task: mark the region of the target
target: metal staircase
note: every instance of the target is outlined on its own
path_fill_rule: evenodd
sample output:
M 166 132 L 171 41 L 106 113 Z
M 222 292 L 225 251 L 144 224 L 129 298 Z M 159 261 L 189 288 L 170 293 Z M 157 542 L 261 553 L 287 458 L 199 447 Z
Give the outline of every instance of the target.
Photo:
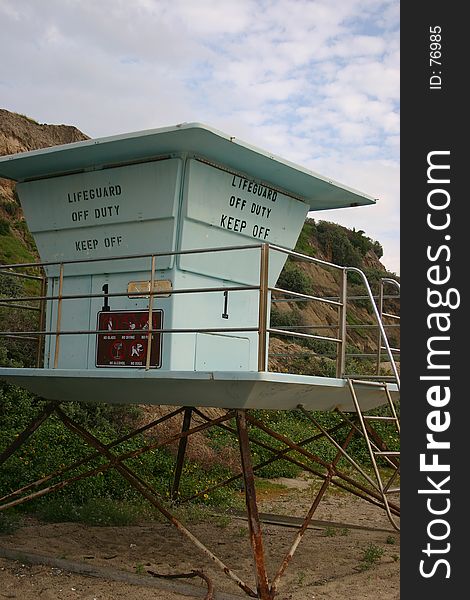
M 381 351 L 385 350 L 389 358 L 393 374 L 390 378 L 380 377 L 378 368 L 376 381 L 369 379 L 347 378 L 348 384 L 355 409 L 360 432 L 364 436 L 376 480 L 369 480 L 377 490 L 381 497 L 388 517 L 394 528 L 399 530 L 399 525 L 389 506 L 389 496 L 401 492 L 398 486 L 400 467 L 400 452 L 389 448 L 383 435 L 379 435 L 373 424 L 378 422 L 388 426 L 388 436 L 396 436 L 399 440 L 400 432 L 400 421 L 397 409 L 390 393 L 389 383 L 395 384 L 400 390 L 400 380 L 398 370 L 393 352 L 397 350 L 390 347 L 386 331 L 383 322 L 383 316 L 393 316 L 383 312 L 383 283 L 393 284 L 399 289 L 399 283 L 387 278 L 382 280 L 379 298 L 379 307 L 376 303 L 367 280 L 363 273 L 355 269 L 351 269 L 361 274 L 379 327 L 379 341 L 378 345 L 379 361 Z M 376 410 L 371 414 L 367 414 L 361 409 L 360 389 L 365 386 L 372 386 L 377 388 L 377 393 L 383 393 L 385 402 L 383 411 L 387 413 L 378 415 Z M 385 462 L 388 469 L 387 473 L 378 466 L 380 461 Z
M 374 421 L 388 424 L 391 431 L 399 437 L 400 433 L 400 426 L 399 417 L 386 382 L 379 382 L 348 379 L 348 383 L 355 408 L 360 432 L 364 437 L 372 465 L 375 477 L 375 482 L 372 478 L 368 481 L 374 485 L 381 497 L 388 517 L 394 528 L 399 530 L 399 525 L 396 519 L 392 514 L 389 504 L 389 495 L 399 493 L 400 489 L 397 485 L 400 467 L 400 452 L 390 449 L 384 440 L 383 435 L 379 435 L 373 425 Z M 383 392 L 387 401 L 386 405 L 387 415 L 367 414 L 362 411 L 358 391 L 361 386 L 375 386 L 378 392 Z M 381 458 L 385 462 L 388 469 L 386 476 L 379 466 L 378 462 Z

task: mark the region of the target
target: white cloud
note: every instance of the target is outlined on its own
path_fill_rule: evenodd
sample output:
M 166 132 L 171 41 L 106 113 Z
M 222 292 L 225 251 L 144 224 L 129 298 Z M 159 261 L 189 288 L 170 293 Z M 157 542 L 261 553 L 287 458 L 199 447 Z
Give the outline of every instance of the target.
M 40 121 L 72 123 L 93 137 L 190 121 L 204 121 L 235 136 L 383 199 L 374 209 L 335 211 L 324 218 L 361 222 L 355 226 L 383 242 L 386 258 L 390 256 L 392 270 L 398 271 L 398 234 L 399 50 L 399 0 L 344 0 L 334 3 L 328 0 L 198 0 L 99 0 L 43 0 L 1 0 L 0 5 L 1 32 L 0 51 L 3 57 L 0 79 L 0 92 L 5 108 L 30 115 Z

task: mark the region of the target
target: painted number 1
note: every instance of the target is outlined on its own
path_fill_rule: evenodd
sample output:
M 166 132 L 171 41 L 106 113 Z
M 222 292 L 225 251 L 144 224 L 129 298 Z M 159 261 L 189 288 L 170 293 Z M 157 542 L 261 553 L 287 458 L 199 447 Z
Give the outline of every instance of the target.
M 104 301 L 102 309 L 102 311 L 108 311 L 112 310 L 110 308 L 108 296 L 109 292 L 109 285 L 105 283 L 102 287 L 102 290 L 104 294 Z
M 227 319 L 229 318 L 228 311 L 228 291 L 224 291 L 224 310 L 222 314 L 222 318 Z

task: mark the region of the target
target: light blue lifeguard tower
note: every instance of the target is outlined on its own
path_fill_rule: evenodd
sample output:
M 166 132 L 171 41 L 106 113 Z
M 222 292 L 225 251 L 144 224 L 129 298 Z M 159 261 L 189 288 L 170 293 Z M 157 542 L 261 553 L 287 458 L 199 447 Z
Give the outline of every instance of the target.
M 316 378 L 266 372 L 268 335 L 269 323 L 270 296 L 288 255 L 281 250 L 293 250 L 308 211 L 374 204 L 373 199 L 200 124 L 184 124 L 179 126 L 76 143 L 7 157 L 0 160 L 0 175 L 18 181 L 17 191 L 48 277 L 46 323 L 44 369 L 2 370 L 0 375 L 50 399 L 181 404 L 182 397 L 195 406 L 214 405 L 235 408 L 294 408 L 301 398 L 308 406 L 319 410 L 350 407 L 350 395 L 344 380 Z M 152 329 L 158 330 L 148 353 L 147 336 L 137 332 L 148 325 L 150 284 L 157 295 L 151 295 Z M 261 261 L 263 244 L 278 248 Z

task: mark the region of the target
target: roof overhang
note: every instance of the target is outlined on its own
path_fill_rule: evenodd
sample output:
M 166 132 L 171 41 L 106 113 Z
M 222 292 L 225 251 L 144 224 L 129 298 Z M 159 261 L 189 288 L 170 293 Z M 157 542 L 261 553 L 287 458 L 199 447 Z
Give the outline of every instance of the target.
M 252 177 L 278 188 L 309 204 L 312 211 L 374 204 L 376 199 L 262 150 L 200 123 L 185 123 L 175 126 L 94 139 L 11 155 L 0 158 L 0 176 L 17 181 L 27 181 L 156 159 L 164 156 L 187 155 L 195 156 L 223 167 Z

